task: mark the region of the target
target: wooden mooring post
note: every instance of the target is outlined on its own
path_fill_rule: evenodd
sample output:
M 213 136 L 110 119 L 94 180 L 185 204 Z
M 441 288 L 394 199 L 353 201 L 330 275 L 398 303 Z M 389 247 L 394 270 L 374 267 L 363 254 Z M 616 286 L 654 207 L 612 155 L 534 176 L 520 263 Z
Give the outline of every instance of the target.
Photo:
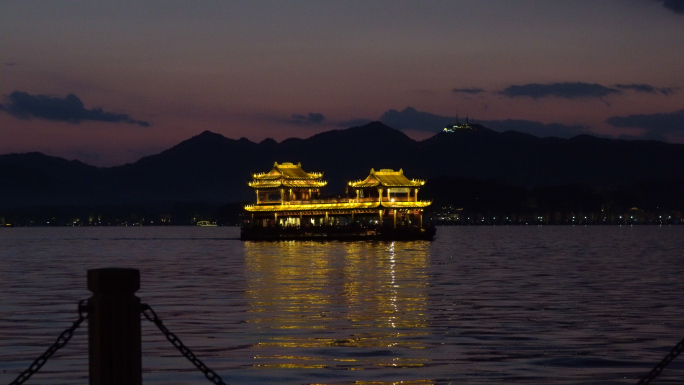
M 133 294 L 140 288 L 140 275 L 137 269 L 114 268 L 88 269 L 87 282 L 88 289 L 94 293 L 88 302 L 89 366 L 90 385 L 142 385 L 141 322 L 141 308 L 140 299 Z

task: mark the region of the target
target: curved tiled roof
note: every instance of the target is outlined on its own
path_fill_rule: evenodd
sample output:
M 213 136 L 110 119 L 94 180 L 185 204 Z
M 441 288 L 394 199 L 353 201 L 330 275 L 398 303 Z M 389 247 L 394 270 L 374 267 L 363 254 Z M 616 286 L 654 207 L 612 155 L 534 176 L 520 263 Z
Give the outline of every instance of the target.
M 375 187 L 380 185 L 386 187 L 418 187 L 424 185 L 425 181 L 413 179 L 411 180 L 404 176 L 403 169 L 396 171 L 389 169 L 382 169 L 378 171 L 371 169 L 369 176 L 363 180 L 353 181 L 349 182 L 349 186 L 358 188 L 369 187 Z
M 322 180 L 323 173 L 305 172 L 301 167 L 301 163 L 295 164 L 287 162 L 280 164 L 275 162 L 272 170 L 266 173 L 254 174 L 253 176 L 254 180 L 248 186 L 255 188 L 269 188 L 282 186 L 289 187 L 322 187 L 328 184 Z

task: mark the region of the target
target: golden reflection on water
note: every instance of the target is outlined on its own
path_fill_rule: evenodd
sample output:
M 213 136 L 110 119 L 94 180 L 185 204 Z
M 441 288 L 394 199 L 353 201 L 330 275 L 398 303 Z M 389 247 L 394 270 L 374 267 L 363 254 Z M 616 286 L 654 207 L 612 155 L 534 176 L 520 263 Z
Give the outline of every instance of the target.
M 255 327 L 254 333 L 260 336 L 260 341 L 255 347 L 255 368 L 360 370 L 387 367 L 412 368 L 424 366 L 429 360 L 417 353 L 426 346 L 421 342 L 428 333 L 427 306 L 428 269 L 430 246 L 428 242 L 293 242 L 270 243 L 245 242 L 247 290 L 246 296 L 250 306 L 249 322 Z M 429 384 L 431 380 L 420 380 L 404 384 Z M 393 382 L 354 382 L 360 384 L 389 384 Z

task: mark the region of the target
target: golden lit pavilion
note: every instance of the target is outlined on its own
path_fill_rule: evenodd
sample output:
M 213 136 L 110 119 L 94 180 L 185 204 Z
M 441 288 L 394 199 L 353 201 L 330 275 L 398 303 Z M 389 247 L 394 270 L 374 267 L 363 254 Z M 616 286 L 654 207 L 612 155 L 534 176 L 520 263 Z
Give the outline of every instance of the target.
M 296 202 L 309 201 L 317 198 L 320 193 L 320 189 L 328 184 L 322 180 L 322 173 L 307 173 L 301 167 L 301 162 L 296 165 L 289 163 L 285 163 L 279 164 L 275 162 L 273 168 L 270 172 L 253 175 L 254 180 L 248 185 L 256 190 L 257 205 L 264 205 L 283 204 L 286 202 Z
M 417 195 L 419 188 L 425 184 L 425 181 L 413 179 L 411 180 L 404 176 L 402 169 L 395 171 L 388 169 L 383 169 L 379 171 L 371 169 L 370 173 L 365 179 L 348 183 L 350 188 L 355 192 L 357 202 L 375 201 L 389 203 L 397 203 L 404 202 L 405 204 L 412 205 L 417 202 Z
M 280 164 L 276 162 L 270 172 L 253 175 L 253 181 L 248 184 L 255 190 L 257 200 L 255 204 L 245 206 L 245 210 L 251 214 L 250 229 L 265 228 L 297 229 L 315 231 L 336 228 L 340 231 L 351 230 L 373 233 L 380 228 L 389 229 L 422 229 L 422 219 L 423 211 L 431 202 L 418 200 L 418 191 L 426 182 L 422 180 L 409 179 L 403 174 L 403 170 L 396 171 L 387 169 L 376 171 L 372 169 L 367 177 L 362 180 L 348 182 L 347 196 L 323 198 L 320 190 L 328 183 L 322 180 L 323 173 L 306 172 L 301 168 L 301 164 L 285 163 Z

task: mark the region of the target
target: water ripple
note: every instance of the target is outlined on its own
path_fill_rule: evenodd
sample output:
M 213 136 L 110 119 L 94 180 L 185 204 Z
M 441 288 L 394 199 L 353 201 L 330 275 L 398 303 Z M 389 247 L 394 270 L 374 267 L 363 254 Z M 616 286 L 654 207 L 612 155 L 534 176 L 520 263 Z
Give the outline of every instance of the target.
M 9 383 L 40 354 L 75 320 L 78 300 L 87 298 L 86 269 L 115 266 L 138 268 L 141 272 L 140 299 L 151 304 L 166 326 L 230 384 L 526 384 L 632 384 L 659 362 L 683 336 L 682 274 L 684 227 L 534 227 L 466 227 L 440 228 L 435 242 L 239 242 L 237 228 L 13 228 L 0 230 L 0 382 Z M 142 320 L 144 383 L 184 384 L 205 383 L 204 376 L 182 357 L 151 323 Z M 87 384 L 87 327 L 83 326 L 30 382 L 37 384 Z M 684 363 L 677 360 L 658 378 L 658 383 L 679 383 L 684 376 Z

